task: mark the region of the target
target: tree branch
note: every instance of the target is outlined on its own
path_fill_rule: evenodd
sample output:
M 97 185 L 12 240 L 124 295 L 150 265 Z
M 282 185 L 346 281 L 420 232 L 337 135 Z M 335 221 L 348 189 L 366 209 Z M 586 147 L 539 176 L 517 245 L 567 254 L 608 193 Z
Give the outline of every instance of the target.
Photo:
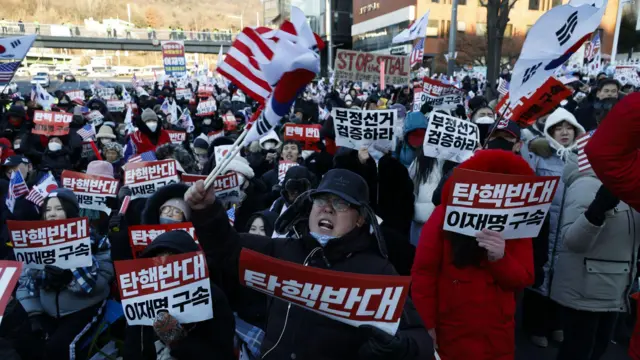
M 479 0 L 480 3 L 482 7 L 486 7 L 488 6 L 488 2 L 485 0 Z

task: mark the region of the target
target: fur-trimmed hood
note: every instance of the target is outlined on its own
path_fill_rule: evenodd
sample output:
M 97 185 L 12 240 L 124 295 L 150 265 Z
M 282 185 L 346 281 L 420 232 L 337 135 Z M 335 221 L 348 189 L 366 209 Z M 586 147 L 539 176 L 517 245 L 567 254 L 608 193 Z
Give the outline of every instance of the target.
M 576 139 L 585 133 L 584 126 L 580 125 L 574 115 L 562 107 L 560 107 L 549 115 L 545 123 L 544 130 L 544 136 L 549 142 L 550 146 L 558 152 L 558 154 L 562 156 L 565 152 L 573 150 L 576 146 Z M 554 126 L 564 121 L 567 122 L 575 128 L 575 136 L 574 140 L 570 146 L 565 147 L 556 141 L 550 133 L 550 129 Z
M 198 171 L 195 161 L 193 157 L 182 145 L 178 144 L 169 143 L 160 146 L 156 149 L 155 153 L 158 160 L 175 159 L 186 173 L 193 174 L 197 173 Z
M 142 225 L 148 225 L 159 224 L 160 209 L 165 202 L 176 197 L 182 199 L 189 187 L 189 186 L 183 183 L 177 183 L 175 184 L 167 185 L 161 188 L 156 192 L 147 200 L 142 214 L 141 221 Z

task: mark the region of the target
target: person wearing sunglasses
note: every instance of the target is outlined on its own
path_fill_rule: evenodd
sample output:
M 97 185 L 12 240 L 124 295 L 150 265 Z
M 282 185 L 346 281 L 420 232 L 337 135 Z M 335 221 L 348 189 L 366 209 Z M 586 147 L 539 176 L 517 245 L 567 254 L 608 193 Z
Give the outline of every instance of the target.
M 255 291 L 240 284 L 238 267 L 241 248 L 246 247 L 279 259 L 314 267 L 350 273 L 380 275 L 398 275 L 387 258 L 387 251 L 378 223 L 369 203 L 369 186 L 360 175 L 345 169 L 334 169 L 327 172 L 316 189 L 301 193 L 276 222 L 276 230 L 282 234 L 301 231 L 299 239 L 277 239 L 232 231 L 222 205 L 216 198 L 214 189 L 205 190 L 203 181 L 197 181 L 185 194 L 185 201 L 192 210 L 191 220 L 199 237 L 210 239 L 202 248 L 216 269 L 210 269 L 218 279 L 218 284 L 230 298 L 230 302 L 242 320 L 264 329 L 265 337 L 261 344 L 261 353 L 263 359 L 392 359 L 403 360 L 432 358 L 434 351 L 432 342 L 411 300 L 407 299 L 397 333 L 394 337 L 371 327 L 351 327 L 300 307 L 288 306 L 284 301 L 274 301 Z

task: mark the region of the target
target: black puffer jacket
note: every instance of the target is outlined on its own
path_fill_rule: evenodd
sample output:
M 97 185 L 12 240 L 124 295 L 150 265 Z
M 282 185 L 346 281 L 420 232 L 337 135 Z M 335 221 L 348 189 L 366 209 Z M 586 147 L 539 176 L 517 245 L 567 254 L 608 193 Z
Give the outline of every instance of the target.
M 47 149 L 44 153 L 39 169 L 41 172 L 45 172 L 50 171 L 57 181 L 60 183 L 60 177 L 63 171 L 66 170 L 71 169 L 70 150 L 64 145 L 61 150 L 57 151 L 51 151 Z

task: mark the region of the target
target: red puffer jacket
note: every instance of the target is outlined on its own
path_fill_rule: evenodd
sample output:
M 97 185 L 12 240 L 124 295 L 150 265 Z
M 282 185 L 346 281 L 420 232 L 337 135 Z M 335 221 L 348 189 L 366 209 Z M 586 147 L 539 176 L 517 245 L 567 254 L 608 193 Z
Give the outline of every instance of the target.
M 640 93 L 633 93 L 626 96 L 614 107 L 600 124 L 585 148 L 585 152 L 592 167 L 598 177 L 610 191 L 639 212 L 640 209 L 640 161 Z
M 156 144 L 153 144 L 147 135 L 140 131 L 137 131 L 131 134 L 131 138 L 136 148 L 136 155 L 144 153 L 148 151 L 155 151 L 157 147 L 166 144 L 171 143 L 171 140 L 169 134 L 165 129 L 161 129 Z
M 438 352 L 442 360 L 513 360 L 515 351 L 514 327 L 515 293 L 534 283 L 534 271 L 531 239 L 507 239 L 504 258 L 495 262 L 483 261 L 479 267 L 456 268 L 453 264 L 452 248 L 443 228 L 446 210 L 445 205 L 439 205 L 434 211 L 423 227 L 412 270 L 412 296 L 415 305 L 428 329 L 435 329 Z M 532 171 L 524 160 L 508 152 L 499 150 L 485 150 L 476 153 L 471 159 L 459 166 L 464 168 L 490 172 L 530 175 Z M 446 205 L 451 184 L 451 180 L 444 186 L 442 203 Z

